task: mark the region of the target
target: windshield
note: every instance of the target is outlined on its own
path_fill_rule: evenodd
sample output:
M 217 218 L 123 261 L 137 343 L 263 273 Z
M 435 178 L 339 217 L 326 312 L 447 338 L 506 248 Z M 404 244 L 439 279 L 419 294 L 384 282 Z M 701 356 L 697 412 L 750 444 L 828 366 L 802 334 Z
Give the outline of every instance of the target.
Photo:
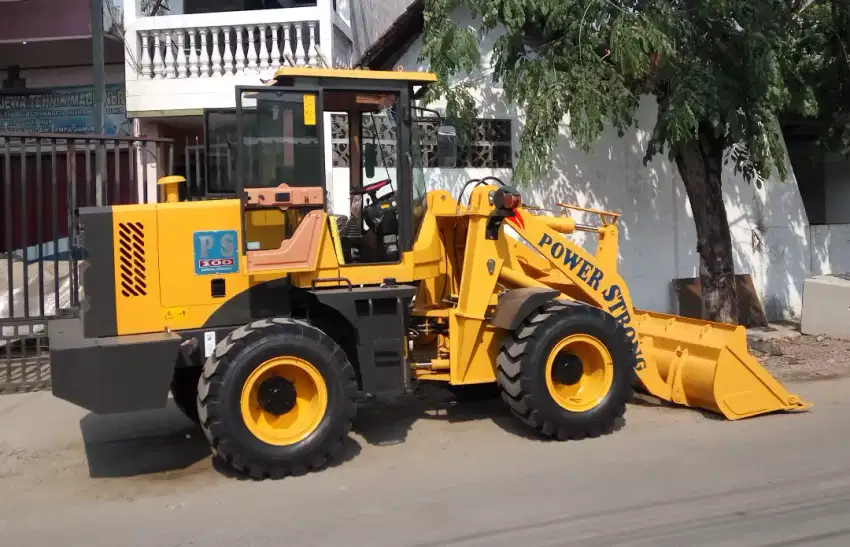
M 283 183 L 296 187 L 313 186 L 324 186 L 322 151 L 317 120 L 317 95 L 311 93 L 270 90 L 266 91 L 247 91 L 242 94 L 243 130 L 240 152 L 245 187 L 275 187 Z

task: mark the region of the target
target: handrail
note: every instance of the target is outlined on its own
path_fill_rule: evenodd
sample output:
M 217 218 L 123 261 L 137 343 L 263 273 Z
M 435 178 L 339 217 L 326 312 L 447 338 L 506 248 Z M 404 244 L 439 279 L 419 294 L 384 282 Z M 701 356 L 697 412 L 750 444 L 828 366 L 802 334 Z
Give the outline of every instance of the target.
M 613 212 L 590 208 L 581 207 L 576 205 L 566 204 L 559 202 L 558 201 L 557 206 L 567 209 L 575 210 L 599 215 L 604 225 L 612 224 L 616 222 L 621 215 L 621 213 Z M 612 217 L 611 222 L 607 222 L 606 217 Z
M 126 31 L 159 31 L 210 27 L 215 28 L 233 27 L 262 24 L 267 26 L 274 24 L 316 21 L 320 21 L 320 12 L 316 6 L 300 6 L 287 8 L 189 14 L 180 14 L 149 16 L 142 16 L 135 19 L 135 23 Z

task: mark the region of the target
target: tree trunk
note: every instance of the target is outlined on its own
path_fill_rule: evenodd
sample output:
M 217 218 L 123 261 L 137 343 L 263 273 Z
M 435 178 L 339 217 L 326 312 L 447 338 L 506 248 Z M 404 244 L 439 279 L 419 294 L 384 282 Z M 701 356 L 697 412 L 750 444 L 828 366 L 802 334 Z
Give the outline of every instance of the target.
M 711 321 L 738 324 L 738 303 L 734 272 L 734 262 L 730 231 L 721 186 L 724 139 L 718 136 L 709 123 L 703 121 L 699 127 L 698 138 L 681 145 L 676 154 L 676 162 L 687 192 L 693 214 L 697 237 L 697 251 L 700 257 L 700 277 L 703 306 L 702 310 L 703 318 Z

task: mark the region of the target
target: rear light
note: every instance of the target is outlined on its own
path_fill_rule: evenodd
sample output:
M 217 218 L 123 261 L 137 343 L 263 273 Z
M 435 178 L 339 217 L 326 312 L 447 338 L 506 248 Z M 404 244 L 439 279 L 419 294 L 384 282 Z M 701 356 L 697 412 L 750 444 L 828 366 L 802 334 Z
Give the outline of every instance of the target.
M 518 208 L 521 204 L 521 196 L 508 194 L 504 196 L 503 204 L 503 208 L 508 209 L 514 209 Z
M 522 202 L 521 195 L 515 188 L 508 186 L 504 186 L 496 190 L 493 199 L 493 204 L 497 209 L 506 210 L 512 210 L 521 206 Z

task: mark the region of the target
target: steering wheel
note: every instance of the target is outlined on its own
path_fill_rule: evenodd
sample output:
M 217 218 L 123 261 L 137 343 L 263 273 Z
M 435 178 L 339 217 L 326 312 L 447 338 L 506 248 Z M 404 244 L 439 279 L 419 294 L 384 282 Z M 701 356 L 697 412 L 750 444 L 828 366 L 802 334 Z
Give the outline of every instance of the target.
M 392 232 L 397 230 L 397 199 L 393 190 L 378 198 L 378 191 L 391 184 L 391 179 L 385 179 L 371 184 L 359 189 L 352 191 L 353 194 L 368 194 L 371 199 L 369 204 L 362 207 L 362 217 L 366 224 L 367 228 L 380 236 L 384 235 L 388 232 Z
M 360 188 L 355 188 L 350 190 L 350 195 L 354 196 L 368 194 L 372 200 L 372 202 L 378 202 L 377 191 L 392 183 L 391 179 L 384 179 Z
M 359 222 L 364 222 L 368 230 L 377 237 L 378 245 L 389 260 L 394 260 L 398 254 L 398 238 L 399 228 L 397 198 L 392 190 L 379 198 L 377 192 L 392 183 L 391 179 L 384 179 L 360 188 L 350 189 L 351 197 L 369 195 L 370 199 L 369 205 L 363 207 L 361 198 L 361 212 Z

